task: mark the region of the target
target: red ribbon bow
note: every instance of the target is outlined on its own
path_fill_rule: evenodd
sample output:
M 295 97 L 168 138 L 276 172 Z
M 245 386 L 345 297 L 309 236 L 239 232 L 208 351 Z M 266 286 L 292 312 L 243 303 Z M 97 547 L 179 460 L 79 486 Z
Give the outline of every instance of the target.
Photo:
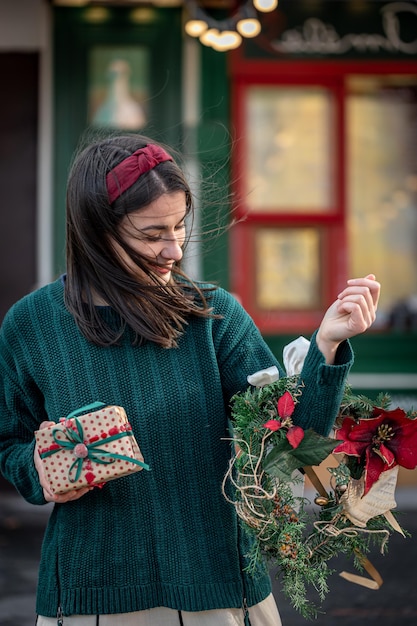
M 138 180 L 141 175 L 157 166 L 159 164 L 166 161 L 172 161 L 172 157 L 162 148 L 153 144 L 149 144 L 143 148 L 139 149 L 120 163 L 107 174 L 106 181 L 109 201 L 111 205 L 119 196 L 133 185 Z

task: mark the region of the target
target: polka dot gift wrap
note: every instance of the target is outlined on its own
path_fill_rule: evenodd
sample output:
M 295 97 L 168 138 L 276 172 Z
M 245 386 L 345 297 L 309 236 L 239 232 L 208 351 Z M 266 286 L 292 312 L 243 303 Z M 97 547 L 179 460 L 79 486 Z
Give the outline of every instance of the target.
M 80 489 L 87 486 L 99 486 L 110 480 L 144 469 L 149 469 L 143 458 L 124 409 L 119 406 L 107 406 L 102 403 L 95 403 L 75 411 L 58 423 L 35 432 L 36 442 L 51 491 L 56 494 L 62 494 L 74 489 Z

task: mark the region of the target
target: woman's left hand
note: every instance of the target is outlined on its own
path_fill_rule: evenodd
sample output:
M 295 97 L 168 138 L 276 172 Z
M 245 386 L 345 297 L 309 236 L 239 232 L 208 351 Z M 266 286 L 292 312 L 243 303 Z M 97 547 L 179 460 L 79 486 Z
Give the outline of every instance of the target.
M 87 487 L 77 490 L 72 490 L 63 494 L 56 494 L 51 491 L 40 456 L 37 446 L 34 447 L 34 462 L 35 468 L 39 476 L 39 480 L 40 484 L 43 489 L 43 494 L 46 502 L 52 502 L 60 504 L 76 500 L 80 498 L 90 491 L 94 487 Z M 45 421 L 40 424 L 39 428 L 40 430 L 56 423 L 52 421 Z
M 317 345 L 325 357 L 328 364 L 333 364 L 337 347 L 344 340 L 366 331 L 374 323 L 380 292 L 380 285 L 372 273 L 363 278 L 352 279 L 347 281 L 347 287 L 338 295 L 338 299 L 329 307 L 324 316 L 316 337 Z

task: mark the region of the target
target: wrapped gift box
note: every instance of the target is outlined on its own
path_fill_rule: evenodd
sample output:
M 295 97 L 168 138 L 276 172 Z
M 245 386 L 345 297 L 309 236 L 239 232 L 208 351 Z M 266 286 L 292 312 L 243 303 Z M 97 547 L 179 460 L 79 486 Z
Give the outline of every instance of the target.
M 36 443 L 52 493 L 61 494 L 88 486 L 99 486 L 111 480 L 149 467 L 144 460 L 123 408 L 119 406 L 107 406 L 101 403 L 95 403 L 70 414 L 67 418 L 62 418 L 60 422 L 35 432 Z

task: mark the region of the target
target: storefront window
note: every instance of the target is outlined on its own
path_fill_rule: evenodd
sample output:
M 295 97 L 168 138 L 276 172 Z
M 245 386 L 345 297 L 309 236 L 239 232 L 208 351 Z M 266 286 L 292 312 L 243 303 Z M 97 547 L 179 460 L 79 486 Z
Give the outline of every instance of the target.
M 333 195 L 332 186 L 333 177 L 332 167 L 334 151 L 332 145 L 332 112 L 332 94 L 325 88 L 318 86 L 252 86 L 247 89 L 245 126 L 247 135 L 247 150 L 245 150 L 246 170 L 245 182 L 248 211 L 254 213 L 325 213 L 332 210 Z
M 347 103 L 348 189 L 348 226 L 350 275 L 356 276 L 374 272 L 383 285 L 380 307 L 380 322 L 393 327 L 407 326 L 407 309 L 410 317 L 417 318 L 417 101 L 417 79 L 403 76 L 375 76 L 355 77 L 348 79 L 349 94 Z
M 318 228 L 261 228 L 256 229 L 255 236 L 256 282 L 256 303 L 259 308 L 265 310 L 283 309 L 290 310 L 310 310 L 320 306 L 320 238 Z

